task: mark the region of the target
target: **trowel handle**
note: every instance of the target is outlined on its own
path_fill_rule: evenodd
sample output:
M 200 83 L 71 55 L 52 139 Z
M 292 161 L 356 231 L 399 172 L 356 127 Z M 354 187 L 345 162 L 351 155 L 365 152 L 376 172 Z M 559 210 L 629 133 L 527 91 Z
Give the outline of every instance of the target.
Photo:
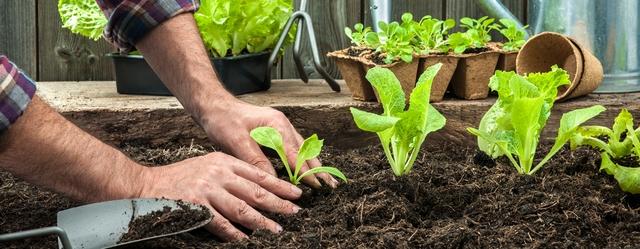
M 64 249 L 72 249 L 69 239 L 66 233 L 62 228 L 58 227 L 46 227 L 42 228 L 24 231 L 12 233 L 4 234 L 0 234 L 0 242 L 4 242 L 8 241 L 17 240 L 35 237 L 39 237 L 54 234 L 56 234 L 60 240 Z

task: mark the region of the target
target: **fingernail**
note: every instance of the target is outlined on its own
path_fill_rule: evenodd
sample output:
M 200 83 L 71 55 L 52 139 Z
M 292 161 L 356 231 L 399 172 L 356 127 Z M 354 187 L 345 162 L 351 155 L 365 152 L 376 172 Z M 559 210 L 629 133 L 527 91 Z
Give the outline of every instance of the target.
M 294 205 L 293 212 L 293 214 L 297 214 L 301 209 L 302 208 L 296 205 Z
M 302 194 L 302 190 L 299 188 L 295 186 L 292 186 L 292 192 L 296 195 L 300 195 Z
M 283 230 L 282 226 L 278 225 L 277 225 L 276 229 L 276 233 L 281 233 Z

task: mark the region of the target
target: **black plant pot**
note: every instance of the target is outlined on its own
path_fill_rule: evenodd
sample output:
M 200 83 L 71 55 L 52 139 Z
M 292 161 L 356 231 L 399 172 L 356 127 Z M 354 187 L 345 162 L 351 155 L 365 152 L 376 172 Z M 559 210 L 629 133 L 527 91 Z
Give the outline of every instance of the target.
M 233 57 L 215 58 L 211 59 L 218 76 L 227 90 L 235 95 L 267 90 L 270 88 L 270 81 L 266 80 L 268 61 L 270 56 L 270 52 L 262 52 L 262 53 L 242 55 Z M 141 55 L 131 55 L 107 54 L 114 60 L 117 92 L 121 94 L 130 94 L 153 95 L 171 96 L 172 95 L 159 78 L 147 63 Z

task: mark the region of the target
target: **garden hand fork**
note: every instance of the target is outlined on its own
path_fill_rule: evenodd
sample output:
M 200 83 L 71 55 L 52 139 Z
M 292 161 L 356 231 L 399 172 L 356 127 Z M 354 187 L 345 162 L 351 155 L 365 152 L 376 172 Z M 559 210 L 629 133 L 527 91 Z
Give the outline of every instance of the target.
M 282 47 L 294 22 L 298 21 L 297 31 L 295 41 L 293 47 L 293 55 L 296 66 L 301 79 L 307 84 L 309 80 L 304 68 L 300 54 L 301 44 L 301 40 L 303 36 L 303 31 L 306 28 L 309 39 L 315 69 L 327 82 L 333 91 L 338 92 L 341 90 L 339 85 L 326 71 L 321 64 L 320 57 L 313 26 L 311 18 L 307 11 L 307 0 L 301 0 L 301 2 L 299 10 L 293 13 L 286 24 L 275 47 L 270 56 L 266 78 L 267 81 L 271 82 L 271 70 Z

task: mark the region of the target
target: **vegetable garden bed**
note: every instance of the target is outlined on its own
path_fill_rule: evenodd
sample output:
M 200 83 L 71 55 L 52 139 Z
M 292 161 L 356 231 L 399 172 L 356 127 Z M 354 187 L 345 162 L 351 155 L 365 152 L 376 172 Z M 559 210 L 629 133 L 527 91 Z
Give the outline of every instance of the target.
M 356 128 L 349 113 L 349 106 L 375 111 L 377 105 L 351 101 L 348 93 L 333 93 L 320 82 L 303 85 L 298 82 L 274 82 L 274 87 L 267 93 L 245 95 L 241 99 L 256 104 L 273 106 L 283 111 L 306 137 L 315 131 L 329 144 L 322 154 L 323 164 L 338 167 L 350 180 L 334 191 L 305 189 L 305 195 L 297 202 L 304 210 L 294 216 L 270 216 L 284 226 L 285 232 L 278 236 L 259 231 L 253 234 L 250 240 L 223 245 L 203 230 L 134 246 L 133 248 L 204 248 L 212 247 L 241 248 L 327 248 L 396 248 L 494 248 L 507 247 L 614 248 L 633 247 L 640 242 L 640 197 L 622 192 L 614 178 L 598 171 L 600 164 L 598 151 L 584 148 L 574 151 L 562 150 L 535 176 L 519 176 L 505 158 L 494 164 L 485 158 L 476 156 L 475 138 L 464 130 L 477 125 L 482 115 L 493 103 L 492 99 L 477 101 L 446 101 L 433 105 L 448 118 L 447 127 L 429 137 L 412 170 L 407 176 L 395 178 L 378 142 Z M 161 165 L 199 155 L 213 150 L 197 127 L 181 109 L 173 97 L 124 97 L 116 95 L 113 83 L 80 84 L 60 83 L 41 83 L 40 93 L 47 102 L 85 129 L 125 151 L 139 161 L 153 165 Z M 0 233 L 54 225 L 56 212 L 79 204 L 16 179 L 5 172 L 0 172 Z M 640 94 L 594 95 L 555 106 L 542 138 L 554 137 L 560 114 L 578 108 L 602 103 L 608 110 L 588 123 L 609 126 L 624 105 L 637 117 Z M 36 248 L 55 248 L 55 238 L 48 238 L 10 243 L 8 248 L 24 248 L 26 243 Z M 541 158 L 549 149 L 548 140 L 541 146 L 535 158 Z M 278 159 L 273 159 L 274 165 L 282 165 Z M 282 168 L 279 176 L 287 177 Z M 204 146 L 190 145 L 191 141 Z
M 257 231 L 250 240 L 228 244 L 218 243 L 203 230 L 137 245 L 131 248 L 325 248 L 329 247 L 346 248 L 354 247 L 367 248 L 502 248 L 506 247 L 615 248 L 632 247 L 640 242 L 640 198 L 622 192 L 613 178 L 598 172 L 598 153 L 585 149 L 572 152 L 563 150 L 546 168 L 534 177 L 519 176 L 505 160 L 495 164 L 476 156 L 476 150 L 451 145 L 427 151 L 407 177 L 394 178 L 378 145 L 354 150 L 327 148 L 322 156 L 324 164 L 338 166 L 351 180 L 335 190 L 306 191 L 305 195 L 297 202 L 304 210 L 292 217 L 278 216 L 274 217 L 286 230 L 279 236 Z M 0 173 L 0 210 L 4 211 L 0 219 L 0 231 L 12 231 L 55 224 L 55 212 L 77 204 L 59 195 L 49 193 L 16 179 L 5 173 Z M 155 149 L 127 146 L 123 149 L 137 160 L 150 164 L 164 164 L 211 151 L 210 147 L 171 144 Z M 49 237 L 44 239 L 33 239 L 26 242 L 35 248 L 55 248 L 55 238 Z M 11 244 L 10 248 L 22 248 L 26 245 L 24 241 Z M 277 165 L 281 165 L 277 159 L 272 161 Z

